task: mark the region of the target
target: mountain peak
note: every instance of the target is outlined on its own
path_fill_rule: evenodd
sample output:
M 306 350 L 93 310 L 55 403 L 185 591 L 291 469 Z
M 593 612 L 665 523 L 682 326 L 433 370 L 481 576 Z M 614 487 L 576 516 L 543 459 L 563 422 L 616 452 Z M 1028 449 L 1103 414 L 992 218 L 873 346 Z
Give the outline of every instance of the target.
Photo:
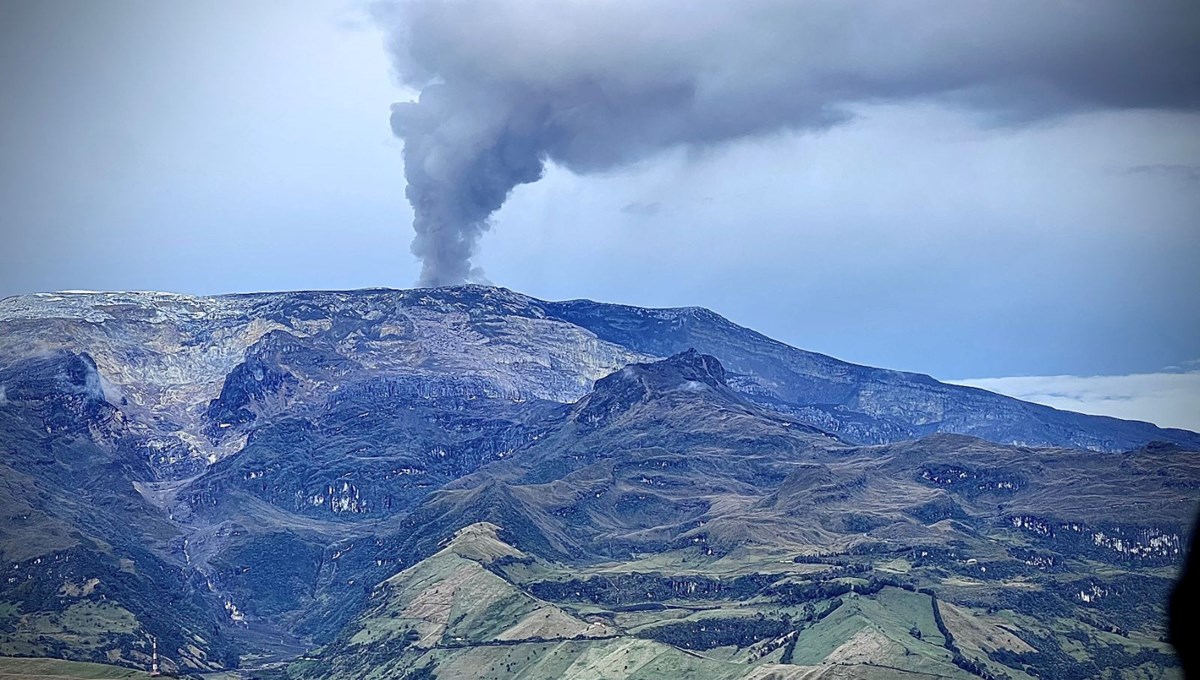
M 717 388 L 727 388 L 725 368 L 716 357 L 702 353 L 692 348 L 659 361 L 631 364 L 610 376 L 627 381 L 632 378 L 639 380 L 653 392 L 662 392 L 678 389 L 697 389 L 702 385 Z M 597 388 L 608 377 L 597 383 Z
M 718 359 L 711 355 L 701 353 L 694 348 L 690 348 L 685 351 L 672 356 L 665 360 L 651 365 L 678 373 L 679 377 L 691 381 L 697 381 L 716 387 L 726 386 L 726 375 L 724 367 Z
M 579 402 L 577 420 L 593 424 L 607 422 L 613 415 L 624 412 L 636 404 L 646 402 L 666 396 L 685 395 L 692 397 L 704 395 L 720 395 L 721 400 L 740 402 L 740 397 L 727 385 L 725 369 L 718 358 L 689 349 L 661 361 L 631 364 L 597 381 L 591 394 Z
M 460 528 L 442 551 L 446 553 L 453 553 L 465 558 L 485 564 L 503 557 L 523 558 L 525 554 L 500 538 L 499 533 L 502 529 L 494 523 L 484 521 L 474 523 Z
M 613 389 L 618 385 L 627 386 L 631 383 L 638 385 L 647 396 L 679 391 L 701 391 L 706 387 L 725 391 L 729 391 L 724 367 L 716 357 L 701 353 L 695 349 L 690 349 L 658 361 L 641 363 L 633 363 L 597 382 L 595 388 L 597 392 Z

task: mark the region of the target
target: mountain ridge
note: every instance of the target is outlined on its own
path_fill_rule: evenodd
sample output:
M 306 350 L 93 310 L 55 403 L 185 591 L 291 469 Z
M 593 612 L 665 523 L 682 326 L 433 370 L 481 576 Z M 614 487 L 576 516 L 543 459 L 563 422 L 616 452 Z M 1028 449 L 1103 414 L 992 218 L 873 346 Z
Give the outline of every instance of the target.
M 433 289 L 371 289 L 192 296 L 161 293 L 49 293 L 9 297 L 0 302 L 0 323 L 11 329 L 12 343 L 0 342 L 0 362 L 28 354 L 30 346 L 83 351 L 90 345 L 111 345 L 106 352 L 92 352 L 107 381 L 141 390 L 134 401 L 151 413 L 142 421 L 165 420 L 214 435 L 208 443 L 189 435 L 179 443 L 195 457 L 223 457 L 238 449 L 254 404 L 211 404 L 240 363 L 245 374 L 254 376 L 248 351 L 270 360 L 272 338 L 316 358 L 303 368 L 312 375 L 278 374 L 271 395 L 259 395 L 264 406 L 280 393 L 285 407 L 297 400 L 330 398 L 332 385 L 361 382 L 356 376 L 412 376 L 426 382 L 439 375 L 476 379 L 477 384 L 452 389 L 568 403 L 582 397 L 595 381 L 628 364 L 659 359 L 693 348 L 719 358 L 729 372 L 729 385 L 759 406 L 796 416 L 815 427 L 862 444 L 902 441 L 938 432 L 970 434 L 1002 443 L 1065 446 L 1120 452 L 1158 440 L 1200 449 L 1200 434 L 1134 421 L 1079 414 L 1021 401 L 975 388 L 942 383 L 927 375 L 862 366 L 792 347 L 737 325 L 707 309 L 696 307 L 650 309 L 580 300 L 547 302 L 502 288 L 468 285 Z M 137 346 L 116 344 L 111 336 L 133 331 Z M 139 354 L 147 367 L 130 374 L 127 357 Z M 179 437 L 160 427 L 149 427 L 164 438 Z M 114 324 L 122 329 L 106 334 L 96 330 Z M 220 423 L 223 412 L 242 422 Z M 46 326 L 60 329 L 60 337 L 49 337 Z

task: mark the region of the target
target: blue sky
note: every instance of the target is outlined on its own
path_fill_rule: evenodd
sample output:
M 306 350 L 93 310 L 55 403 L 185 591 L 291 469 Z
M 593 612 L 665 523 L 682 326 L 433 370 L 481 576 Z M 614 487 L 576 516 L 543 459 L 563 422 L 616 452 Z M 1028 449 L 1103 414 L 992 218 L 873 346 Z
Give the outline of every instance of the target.
M 853 102 L 850 121 L 821 130 L 772 131 L 705 146 L 666 148 L 583 175 L 551 162 L 540 182 L 519 185 L 491 221 L 472 262 L 488 281 L 543 298 L 586 298 L 652 306 L 701 305 L 796 346 L 862 363 L 923 372 L 948 379 L 1042 376 L 1172 375 L 1191 372 L 1200 353 L 1200 115 L 1186 107 L 1090 108 L 1022 122 L 998 121 L 935 99 Z M 405 198 L 404 143 L 389 128 L 389 106 L 418 94 L 395 79 L 384 33 L 361 5 L 340 3 L 3 3 L 0 46 L 0 181 L 0 295 L 59 289 L 152 289 L 194 293 L 414 285 L 421 267 L 409 250 L 413 212 Z M 1173 392 L 1172 413 L 1200 412 L 1196 393 Z

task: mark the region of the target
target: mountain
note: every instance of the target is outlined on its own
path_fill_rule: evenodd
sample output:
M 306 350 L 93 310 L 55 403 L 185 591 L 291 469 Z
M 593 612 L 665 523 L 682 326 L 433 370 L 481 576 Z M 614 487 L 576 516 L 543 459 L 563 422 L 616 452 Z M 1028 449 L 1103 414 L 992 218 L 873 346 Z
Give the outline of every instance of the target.
M 1161 429 L 1149 424 L 1067 412 L 1010 398 L 979 389 L 942 383 L 926 375 L 859 366 L 816 353 L 797 349 L 734 324 L 703 308 L 659 310 L 583 301 L 541 303 L 549 316 L 581 326 L 604 340 L 644 354 L 663 358 L 691 348 L 718 357 L 730 372 L 730 384 L 753 401 L 768 408 L 793 415 L 810 424 L 859 443 L 887 443 L 938 433 L 965 434 L 1003 443 L 1033 446 L 1056 446 L 1118 452 L 1159 440 L 1195 449 L 1200 442 L 1196 433 L 1175 429 Z
M 1178 560 L 1200 487 L 1196 456 L 1165 445 L 1116 455 L 1070 449 L 1028 449 L 949 434 L 884 446 L 856 446 L 746 401 L 724 383 L 724 368 L 712 357 L 689 351 L 659 362 L 631 365 L 597 382 L 593 392 L 562 411 L 557 423 L 516 454 L 491 463 L 429 495 L 396 529 L 351 547 L 375 587 L 326 647 L 288 669 L 298 677 L 474 677 L 517 678 L 602 677 L 1094 677 L 1108 667 L 1169 677 L 1174 658 L 1159 638 L 1169 571 Z M 518 634 L 546 618 L 559 622 L 550 630 Z
M 257 418 L 322 405 L 338 392 L 399 391 L 421 396 L 497 397 L 570 403 L 586 394 L 595 380 L 629 363 L 670 356 L 691 348 L 719 358 L 730 374 L 729 385 L 752 401 L 858 443 L 888 443 L 940 432 L 972 435 L 1003 443 L 1122 451 L 1157 440 L 1198 449 L 1200 434 L 1140 423 L 1064 412 L 971 388 L 940 383 L 927 376 L 858 366 L 787 346 L 698 308 L 647 309 L 582 301 L 544 302 L 500 288 L 464 286 L 435 289 L 284 293 L 197 297 L 157 293 L 62 293 L 21 296 L 0 300 L 0 360 L 7 362 L 56 350 L 87 354 L 140 437 L 128 444 L 152 460 L 160 477 L 182 477 L 202 469 L 206 461 L 237 451 Z
M 1200 435 L 1060 411 L 921 376 L 858 366 L 785 346 L 700 309 L 650 310 L 580 301 L 542 302 L 501 288 L 467 287 L 191 297 L 157 293 L 55 293 L 0 300 L 0 656 L 49 656 L 145 669 L 152 640 L 168 668 L 186 673 L 248 665 L 256 677 L 716 677 L 1092 677 L 1111 667 L 1117 677 L 1170 677 L 1176 661 L 1162 638 L 1163 599 L 1178 566 L 1200 496 Z

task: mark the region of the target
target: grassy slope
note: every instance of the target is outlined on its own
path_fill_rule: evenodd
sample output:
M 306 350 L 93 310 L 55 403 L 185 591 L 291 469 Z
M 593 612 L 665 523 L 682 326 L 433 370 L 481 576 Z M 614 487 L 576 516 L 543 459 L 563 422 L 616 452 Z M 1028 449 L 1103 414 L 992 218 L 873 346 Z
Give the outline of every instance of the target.
M 351 627 L 357 644 L 330 647 L 316 660 L 293 664 L 291 674 L 298 678 L 399 678 L 429 669 L 439 678 L 548 680 L 552 678 L 797 678 L 976 677 L 956 665 L 936 621 L 930 595 L 910 589 L 929 586 L 939 593 L 943 619 L 963 657 L 999 677 L 1029 680 L 1023 665 L 1029 661 L 1052 677 L 1088 677 L 1086 667 L 1106 651 L 1115 654 L 1104 678 L 1176 678 L 1167 647 L 1146 631 L 1134 630 L 1126 635 L 1109 634 L 1080 619 L 1047 611 L 1025 616 L 1003 606 L 991 612 L 979 602 L 1005 603 L 1012 592 L 1029 592 L 1045 598 L 1055 582 L 1071 582 L 1075 568 L 1094 572 L 1094 565 L 1081 562 L 1029 582 L 1024 579 L 989 579 L 977 564 L 955 559 L 932 562 L 927 558 L 842 554 L 834 558 L 844 566 L 792 562 L 787 553 L 758 550 L 712 556 L 690 549 L 586 566 L 568 566 L 532 557 L 502 542 L 493 528 L 467 530 L 440 552 L 389 579 L 376 596 L 376 606 Z M 786 616 L 798 634 L 787 664 L 781 664 L 793 633 L 701 649 L 680 649 L 657 639 L 657 632 L 673 626 L 702 626 L 782 620 Z M 785 602 L 780 586 L 855 583 L 856 592 Z M 732 581 L 754 575 L 767 585 L 723 594 L 689 592 L 685 586 L 704 578 Z M 571 639 L 583 623 L 605 626 L 610 631 L 598 639 Z M 910 585 L 862 593 L 875 577 L 900 579 Z M 562 619 L 547 627 L 530 626 L 531 612 L 551 612 Z M 1015 534 L 997 531 L 991 548 L 999 555 Z M 1105 609 L 1079 612 L 1081 616 L 1103 621 Z M 865 572 L 843 572 L 846 562 L 871 567 Z M 403 633 L 416 626 L 422 634 L 406 644 Z M 429 595 L 444 588 L 449 597 L 434 604 Z M 560 595 L 538 597 L 548 583 Z M 989 655 L 1010 654 L 1008 666 Z M 634 585 L 623 591 L 618 584 L 633 577 Z M 429 619 L 443 622 L 431 636 Z M 823 619 L 812 621 L 813 613 L 829 609 Z M 670 586 L 657 588 L 653 579 L 665 579 Z M 1128 573 L 1114 566 L 1112 576 Z M 1010 655 L 1026 656 L 1014 663 Z
M 375 606 L 348 628 L 341 639 L 310 660 L 294 663 L 288 671 L 296 678 L 401 678 L 430 668 L 440 680 L 504 679 L 547 680 L 560 678 L 648 680 L 652 678 L 797 678 L 838 677 L 845 672 L 861 678 L 881 672 L 897 676 L 931 673 L 947 677 L 968 677 L 952 665 L 934 620 L 929 596 L 889 587 L 870 597 L 851 596 L 833 615 L 803 631 L 793 664 L 778 664 L 787 636 L 709 650 L 688 650 L 625 632 L 628 619 L 604 607 L 570 602 L 552 603 L 535 597 L 488 565 L 505 557 L 513 571 L 532 581 L 552 575 L 562 579 L 562 566 L 534 560 L 498 540 L 493 530 L 479 530 L 477 525 L 464 531 L 443 550 L 387 580 L 375 593 Z M 742 601 L 679 602 L 660 610 L 637 613 L 645 629 L 682 621 L 700 625 L 731 618 L 748 622 L 786 614 L 802 619 L 802 608 L 784 606 L 763 597 Z M 538 627 L 529 620 L 553 614 L 555 625 Z M 922 641 L 909 635 L 913 626 L 922 631 Z M 614 564 L 598 569 L 611 576 Z M 803 574 L 810 566 L 796 565 Z
M 82 680 L 131 680 L 151 677 L 148 673 L 102 664 L 67 661 L 51 659 L 0 657 L 0 680 L 29 680 L 35 678 Z

